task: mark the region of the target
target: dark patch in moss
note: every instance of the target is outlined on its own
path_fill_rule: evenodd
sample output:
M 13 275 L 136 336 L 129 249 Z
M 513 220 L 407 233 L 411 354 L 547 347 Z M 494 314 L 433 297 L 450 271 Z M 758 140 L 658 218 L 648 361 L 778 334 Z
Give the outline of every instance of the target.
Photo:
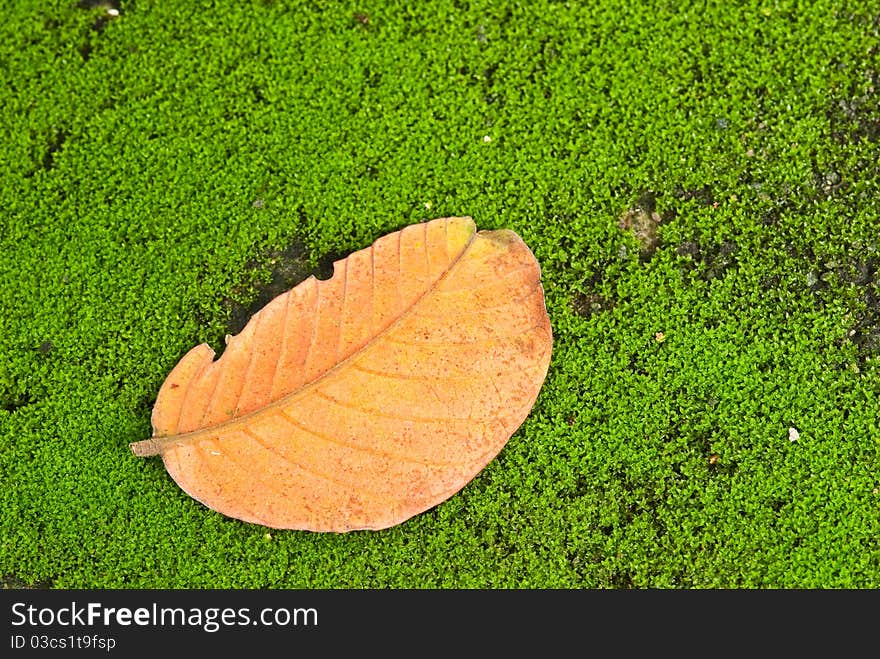
M 281 250 L 272 250 L 260 258 L 249 261 L 246 265 L 246 270 L 254 276 L 251 280 L 233 290 L 224 301 L 224 305 L 229 311 L 227 326 L 227 333 L 234 335 L 240 333 L 252 316 L 275 298 L 291 289 L 312 275 L 319 279 L 326 279 L 333 275 L 333 262 L 341 257 L 336 254 L 330 254 L 319 260 L 317 268 L 312 266 L 305 247 L 298 241 Z M 265 275 L 259 276 L 270 266 L 267 280 Z
M 855 263 L 852 272 L 852 283 L 857 286 L 866 286 L 875 282 L 879 263 L 877 257 L 869 257 L 866 259 Z
M 765 226 L 773 226 L 777 225 L 782 217 L 786 214 L 795 210 L 795 206 L 791 199 L 786 198 L 779 200 L 763 212 L 760 219 L 761 223 Z
M 648 370 L 643 366 L 642 356 L 636 353 L 631 354 L 626 368 L 633 373 L 640 376 L 644 376 L 648 375 Z
M 880 354 L 880 298 L 876 285 L 867 286 L 864 296 L 866 307 L 864 311 L 860 313 L 854 324 L 848 333 L 848 338 L 857 346 L 860 368 L 864 367 L 868 359 Z
M 725 241 L 704 247 L 697 240 L 689 240 L 678 244 L 675 249 L 676 254 L 681 257 L 680 267 L 687 272 L 695 272 L 702 280 L 709 281 L 723 277 L 726 272 L 737 265 L 735 254 L 739 251 L 739 247 L 734 241 Z
M 838 300 L 844 287 L 855 287 L 858 292 L 856 299 L 861 302 L 862 308 L 854 312 L 854 319 L 845 335 L 837 342 L 850 342 L 857 347 L 857 363 L 860 368 L 865 366 L 867 361 L 880 353 L 880 279 L 877 274 L 880 269 L 880 257 L 874 255 L 874 246 L 847 245 L 843 256 L 820 257 L 809 247 L 792 250 L 792 256 L 809 264 L 807 273 L 803 280 L 803 286 L 812 293 L 814 303 L 821 309 L 831 299 Z
M 501 93 L 495 92 L 488 92 L 484 97 L 485 103 L 489 105 L 496 104 L 500 107 L 499 108 L 504 106 L 504 97 Z
M 88 61 L 91 55 L 92 49 L 91 42 L 87 41 L 78 46 L 78 51 L 84 62 Z
M 0 392 L 0 409 L 9 412 L 14 412 L 31 404 L 34 402 L 32 398 L 28 392 L 12 392 L 4 390 Z
M 609 273 L 613 272 L 614 262 L 611 258 L 604 258 L 597 261 L 589 275 L 577 285 L 577 289 L 570 300 L 570 305 L 573 312 L 578 315 L 585 318 L 611 310 L 616 306 L 618 301 L 599 292 L 606 287 L 612 277 Z M 577 248 L 567 237 L 563 237 L 560 242 L 560 247 L 568 253 Z M 571 258 L 575 258 L 573 254 Z
M 600 564 L 602 560 L 602 556 L 597 551 L 590 552 L 582 550 L 569 550 L 566 555 L 568 562 L 579 578 L 584 578 L 593 571 L 591 567 Z
M 100 34 L 109 22 L 121 13 L 121 2 L 118 0 L 81 0 L 76 4 L 77 8 L 89 11 L 97 9 L 103 10 L 95 19 L 89 28 L 95 32 Z M 85 62 L 89 60 L 92 50 L 91 42 L 87 41 L 80 45 L 78 49 Z
M 28 582 L 14 575 L 3 575 L 0 579 L 0 588 L 9 590 L 16 589 L 25 589 L 44 590 L 49 589 L 53 586 L 51 580 L 43 580 L 35 582 Z
M 588 318 L 596 314 L 604 312 L 614 308 L 616 301 L 605 298 L 596 293 L 588 293 L 576 292 L 571 302 L 572 310 L 581 317 Z
M 493 63 L 485 69 L 482 73 L 482 80 L 486 88 L 490 88 L 494 86 L 495 82 L 495 77 L 500 65 L 499 63 Z
M 363 79 L 368 87 L 375 89 L 379 87 L 383 79 L 382 72 L 374 68 L 368 66 L 363 69 Z
M 623 570 L 614 570 L 611 574 L 609 580 L 610 586 L 616 589 L 632 589 L 636 588 L 635 582 L 633 576 L 629 571 Z
M 641 261 L 645 262 L 649 260 L 661 243 L 658 227 L 662 220 L 661 216 L 656 212 L 656 197 L 652 191 L 644 191 L 640 196 L 635 206 L 627 210 L 620 216 L 618 224 L 620 229 L 631 232 L 639 244 Z
M 590 480 L 585 475 L 581 474 L 576 479 L 574 483 L 563 495 L 565 498 L 572 499 L 579 499 L 588 495 L 594 492 L 594 489 Z
M 318 265 L 311 273 L 319 280 L 325 280 L 331 277 L 334 272 L 334 263 L 339 260 L 343 259 L 350 255 L 350 253 L 343 253 L 334 251 L 318 259 Z
M 710 206 L 715 203 L 712 189 L 707 183 L 699 188 L 690 188 L 686 189 L 681 187 L 676 188 L 674 192 L 675 198 L 685 202 L 694 201 L 703 206 Z
M 675 252 L 680 256 L 688 257 L 695 261 L 699 261 L 701 258 L 701 252 L 699 243 L 696 241 L 685 241 L 676 246 Z
M 259 86 L 253 85 L 249 88 L 254 98 L 254 101 L 258 104 L 265 104 L 269 102 L 265 97 L 262 90 Z
M 846 183 L 843 179 L 840 173 L 833 169 L 827 169 L 823 171 L 814 163 L 813 170 L 813 181 L 814 193 L 820 197 L 827 199 L 833 197 L 846 188 Z
M 51 170 L 55 165 L 55 154 L 59 152 L 63 147 L 68 137 L 68 132 L 64 129 L 55 129 L 51 136 L 49 137 L 39 165 L 27 172 L 25 176 L 30 177 L 34 175 L 38 169 Z
M 738 461 L 725 461 L 719 457 L 714 460 L 712 458 L 715 454 L 708 459 L 708 470 L 710 474 L 717 476 L 729 477 L 734 475 L 738 470 Z
M 657 194 L 651 190 L 642 190 L 640 193 L 635 205 L 636 209 L 640 209 L 646 213 L 651 214 L 655 213 L 657 209 Z
M 136 410 L 140 413 L 146 414 L 148 417 L 152 410 L 155 405 L 156 399 L 156 395 L 143 395 L 137 402 L 136 406 Z
M 806 286 L 815 293 L 829 289 L 832 281 L 840 284 L 864 287 L 874 284 L 879 262 L 877 257 L 861 255 L 861 249 L 850 245 L 845 256 L 838 258 L 833 257 L 821 258 L 816 256 L 813 250 L 807 247 L 796 251 L 794 256 L 808 262 L 810 269 L 806 278 Z M 869 304 L 866 290 L 865 303 Z
M 272 250 L 262 258 L 250 260 L 245 267 L 247 271 L 255 275 L 270 265 L 268 281 L 259 282 L 255 279 L 234 290 L 224 302 L 229 309 L 229 319 L 227 323 L 228 334 L 238 334 L 254 314 L 275 298 L 303 281 L 313 273 L 304 246 L 300 243 L 293 243 L 283 250 Z M 244 303 L 238 300 L 248 297 L 247 290 L 253 296 L 249 302 Z
M 868 82 L 862 90 L 857 88 L 858 82 L 853 82 L 844 97 L 832 99 L 826 112 L 830 127 L 832 139 L 843 145 L 864 140 L 875 142 L 880 138 L 880 89 L 880 73 L 873 69 L 863 72 L 862 80 Z

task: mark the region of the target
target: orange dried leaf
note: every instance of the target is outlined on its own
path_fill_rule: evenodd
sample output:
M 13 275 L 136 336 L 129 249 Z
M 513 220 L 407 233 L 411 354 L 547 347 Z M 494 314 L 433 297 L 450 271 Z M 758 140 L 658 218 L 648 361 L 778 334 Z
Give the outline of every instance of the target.
M 503 447 L 531 410 L 547 372 L 552 346 L 551 326 L 545 308 L 539 265 L 523 241 L 511 230 L 477 232 L 471 218 L 445 218 L 404 228 L 335 263 L 333 277 L 323 282 L 312 277 L 275 299 L 254 315 L 240 334 L 230 337 L 220 360 L 206 343 L 194 348 L 182 358 L 161 387 L 152 415 L 153 438 L 130 445 L 136 456 L 162 455 L 167 472 L 190 496 L 224 515 L 271 527 L 336 532 L 391 527 L 447 499 L 469 482 Z

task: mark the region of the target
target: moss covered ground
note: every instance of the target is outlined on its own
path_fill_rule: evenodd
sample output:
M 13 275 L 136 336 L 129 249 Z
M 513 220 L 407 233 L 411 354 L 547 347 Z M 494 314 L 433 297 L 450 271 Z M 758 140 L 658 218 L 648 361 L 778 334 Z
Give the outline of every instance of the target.
M 6 586 L 140 588 L 559 587 L 563 588 L 880 587 L 880 362 L 880 11 L 874 3 L 768 0 L 732 3 L 490 1 L 384 2 L 29 2 L 5 2 L 0 41 L 0 573 Z M 531 415 L 496 459 L 461 492 L 435 508 L 387 531 L 338 534 L 275 531 L 225 518 L 186 496 L 167 475 L 159 459 L 135 459 L 127 443 L 149 436 L 151 406 L 166 374 L 189 348 L 204 341 L 216 348 L 272 295 L 406 224 L 449 215 L 471 215 L 480 229 L 512 228 L 526 240 L 539 260 L 556 343 L 548 377 Z

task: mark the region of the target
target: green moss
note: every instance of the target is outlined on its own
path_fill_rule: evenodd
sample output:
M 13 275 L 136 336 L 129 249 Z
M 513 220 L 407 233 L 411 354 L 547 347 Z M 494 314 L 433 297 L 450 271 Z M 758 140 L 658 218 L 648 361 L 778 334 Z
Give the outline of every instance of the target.
M 15 3 L 0 26 L 0 254 L 0 571 L 5 584 L 61 587 L 879 587 L 880 583 L 880 460 L 878 456 L 880 305 L 876 224 L 880 211 L 880 37 L 876 17 L 842 2 L 759 2 L 685 10 L 658 3 L 357 2 L 322 11 L 312 3 L 253 2 L 214 8 L 138 0 L 114 18 L 92 3 Z M 411 222 L 468 214 L 483 228 L 511 227 L 523 236 L 541 263 L 556 345 L 548 379 L 532 414 L 495 461 L 450 500 L 392 530 L 334 535 L 271 531 L 222 517 L 188 498 L 155 460 L 135 460 L 126 445 L 150 434 L 149 413 L 162 380 L 186 349 L 204 340 L 217 348 L 244 308 L 267 297 L 267 285 L 286 283 Z M 658 215 L 657 244 L 647 251 L 620 220 L 636 207 Z

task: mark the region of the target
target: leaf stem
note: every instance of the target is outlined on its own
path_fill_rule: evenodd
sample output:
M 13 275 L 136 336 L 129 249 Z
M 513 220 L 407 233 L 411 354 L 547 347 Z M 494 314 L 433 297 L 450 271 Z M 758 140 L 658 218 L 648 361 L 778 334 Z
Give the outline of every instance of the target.
M 159 455 L 163 452 L 163 442 L 152 438 L 131 443 L 130 442 L 129 446 L 133 454 L 138 457 L 149 457 Z

